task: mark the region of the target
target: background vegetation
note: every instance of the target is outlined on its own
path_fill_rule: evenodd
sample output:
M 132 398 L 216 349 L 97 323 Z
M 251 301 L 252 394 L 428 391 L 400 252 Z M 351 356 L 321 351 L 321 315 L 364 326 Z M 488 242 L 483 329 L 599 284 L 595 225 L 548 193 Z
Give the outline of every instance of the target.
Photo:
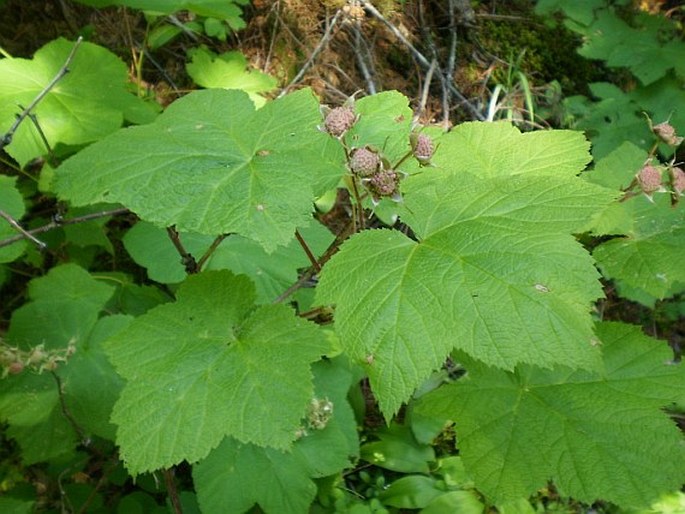
M 683 156 L 685 125 L 685 10 L 679 2 L 615 0 L 513 2 L 286 0 L 261 1 L 103 0 L 27 2 L 0 0 L 0 328 L 1 512 L 18 512 L 683 512 L 683 373 L 679 364 L 685 325 L 685 229 Z M 462 279 L 440 257 L 454 250 L 453 259 L 475 256 L 460 288 L 445 287 Z M 354 163 L 360 148 L 378 157 L 367 176 Z M 339 105 L 353 114 L 338 133 L 330 114 Z M 224 178 L 231 169 L 246 170 L 263 181 Z

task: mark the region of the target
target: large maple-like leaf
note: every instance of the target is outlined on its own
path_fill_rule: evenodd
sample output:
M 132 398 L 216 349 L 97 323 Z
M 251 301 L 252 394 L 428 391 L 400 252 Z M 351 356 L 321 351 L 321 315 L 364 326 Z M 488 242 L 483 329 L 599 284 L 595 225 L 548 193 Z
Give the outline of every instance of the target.
M 211 235 L 234 232 L 257 241 L 269 251 L 292 240 L 295 228 L 309 225 L 314 196 L 335 185 L 343 172 L 344 155 L 340 145 L 331 145 L 331 138 L 316 129 L 321 120 L 318 103 L 310 91 L 302 90 L 270 103 L 257 111 L 244 91 L 206 90 L 192 93 L 175 102 L 153 124 L 122 130 L 85 149 L 57 169 L 54 186 L 58 195 L 78 206 L 104 201 L 122 203 L 144 219 L 161 226 L 176 225 L 179 230 Z
M 127 383 L 114 409 L 112 420 L 118 425 L 117 442 L 129 470 L 135 474 L 173 465 L 185 459 L 192 462 L 204 458 L 227 434 L 243 442 L 283 449 L 288 448 L 296 436 L 296 431 L 313 391 L 310 365 L 327 352 L 327 344 L 315 325 L 295 317 L 288 307 L 275 304 L 254 309 L 255 290 L 247 277 L 237 277 L 226 271 L 210 271 L 189 278 L 179 289 L 176 303 L 158 306 L 139 317 L 125 330 L 119 333 L 106 344 L 107 351 L 118 372 L 126 379 Z
M 592 302 L 603 294 L 591 258 L 570 234 L 585 225 L 589 217 L 613 198 L 611 191 L 587 183 L 574 176 L 588 160 L 587 145 L 581 135 L 569 132 L 522 134 L 505 124 L 466 124 L 441 139 L 444 155 L 434 158 L 440 168 L 406 179 L 406 197 L 403 218 L 416 233 L 416 241 L 397 231 L 379 230 L 358 234 L 346 242 L 324 269 L 317 289 L 319 302 L 336 304 L 336 328 L 347 351 L 366 367 L 385 416 L 393 414 L 431 370 L 440 365 L 451 348 L 459 348 L 489 364 L 508 369 L 523 361 L 549 367 L 557 362 L 591 369 L 599 364 L 599 352 L 593 345 Z
M 512 373 L 492 368 L 468 359 L 464 361 L 468 371 L 467 377 L 433 392 L 421 399 L 420 412 L 455 420 L 460 453 L 478 488 L 496 502 L 503 502 L 530 495 L 552 478 L 562 494 L 589 503 L 601 498 L 625 506 L 646 505 L 660 494 L 679 488 L 685 479 L 685 445 L 678 427 L 660 410 L 680 397 L 685 386 L 685 374 L 681 366 L 671 363 L 672 353 L 666 344 L 644 336 L 639 328 L 617 323 L 598 324 L 597 333 L 603 344 L 603 369 L 597 373 L 558 367 L 548 371 L 525 365 Z

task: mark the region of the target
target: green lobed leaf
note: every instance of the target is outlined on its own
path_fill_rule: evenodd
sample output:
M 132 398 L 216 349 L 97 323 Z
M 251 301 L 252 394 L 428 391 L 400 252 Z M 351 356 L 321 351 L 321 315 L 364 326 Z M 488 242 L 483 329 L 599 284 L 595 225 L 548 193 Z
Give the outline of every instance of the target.
M 682 63 L 682 56 L 685 52 L 685 43 L 676 39 L 668 40 L 668 34 L 676 34 L 676 28 L 668 18 L 660 16 L 637 15 L 632 26 L 625 22 L 612 10 L 605 9 L 597 11 L 595 20 L 587 27 L 580 28 L 584 41 L 583 47 L 579 50 L 579 54 L 587 58 L 604 60 L 609 67 L 627 67 L 643 84 L 648 85 L 665 76 L 668 71 L 675 67 L 679 74 L 684 75 L 685 69 Z
M 59 406 L 59 396 L 54 378 L 47 373 L 39 375 L 25 372 L 17 376 L 12 376 L 0 381 L 0 418 L 8 424 L 7 436 L 17 441 L 21 450 L 21 459 L 24 464 L 29 465 L 73 454 L 78 439 L 75 431 L 63 414 Z
M 679 488 L 685 478 L 685 448 L 680 430 L 661 410 L 681 395 L 685 382 L 682 366 L 671 363 L 672 353 L 666 344 L 644 336 L 639 328 L 619 323 L 601 323 L 596 329 L 603 346 L 603 370 L 597 374 L 563 367 L 546 370 L 524 365 L 511 372 L 495 369 L 465 358 L 467 377 L 422 397 L 418 410 L 455 420 L 460 454 L 477 487 L 494 502 L 503 503 L 528 496 L 552 478 L 561 494 L 590 504 L 600 498 L 626 507 L 647 505 L 660 494 Z
M 145 220 L 161 226 L 176 225 L 178 230 L 214 236 L 234 232 L 259 242 L 269 253 L 292 240 L 295 228 L 309 225 L 315 190 L 333 178 L 337 181 L 343 172 L 340 146 L 329 146 L 329 137 L 315 129 L 321 120 L 318 103 L 309 90 L 302 90 L 271 102 L 257 112 L 245 93 L 233 90 L 206 90 L 194 92 L 173 103 L 155 122 L 147 126 L 124 129 L 81 151 L 57 169 L 54 186 L 58 195 L 78 206 L 102 201 L 122 203 Z
M 266 513 L 299 514 L 307 511 L 316 494 L 316 485 L 311 481 L 307 469 L 298 458 L 278 450 L 242 443 L 227 437 L 207 458 L 195 467 L 193 475 L 198 493 L 198 499 L 203 512 L 231 512 L 240 513 L 248 511 L 254 504 L 258 504 Z
M 265 93 L 274 89 L 277 84 L 276 79 L 255 69 L 249 69 L 247 60 L 243 54 L 238 51 L 233 51 L 218 55 L 206 49 L 199 48 L 191 53 L 191 62 L 186 65 L 186 70 L 195 83 L 205 88 L 213 88 L 236 89 L 245 91 L 258 108 L 266 104 L 266 99 L 259 93 Z
M 73 264 L 65 264 L 54 268 L 45 276 L 33 280 L 29 283 L 28 291 L 31 301 L 13 312 L 10 326 L 7 337 L 14 344 L 25 347 L 44 344 L 46 349 L 65 348 L 69 342 L 77 345 L 86 339 L 104 306 L 111 297 L 114 291 L 112 286 L 96 281 L 88 272 Z
M 127 70 L 125 64 L 107 49 L 85 41 L 79 47 L 69 68 L 69 73 L 61 79 L 32 111 L 36 116 L 41 129 L 52 148 L 57 144 L 79 145 L 97 140 L 113 132 L 121 126 L 126 110 L 139 108 L 142 101 L 127 91 Z M 0 60 L 0 133 L 8 130 L 21 110 L 18 105 L 28 106 L 41 91 L 47 86 L 64 64 L 75 43 L 60 37 L 50 42 L 36 52 L 32 60 L 13 58 Z M 48 152 L 34 124 L 26 119 L 19 127 L 6 151 L 23 166 L 30 160 Z
M 352 147 L 361 147 L 369 145 L 378 149 L 386 156 L 393 165 L 403 157 L 410 149 L 409 135 L 413 113 L 409 106 L 407 97 L 397 91 L 388 91 L 365 97 L 355 102 L 354 111 L 359 115 L 359 119 L 351 129 L 345 134 L 345 142 Z
M 581 132 L 564 130 L 539 131 L 522 133 L 514 126 L 507 122 L 486 123 L 478 122 L 468 122 L 460 125 L 440 139 L 441 145 L 431 160 L 434 165 L 452 172 L 468 173 L 484 177 L 507 177 L 521 175 L 546 174 L 555 177 L 571 177 L 576 175 L 592 160 L 589 153 L 590 145 Z
M 383 413 L 389 418 L 443 360 L 452 348 L 459 348 L 490 365 L 511 369 L 522 361 L 547 367 L 559 363 L 593 369 L 599 364 L 599 352 L 593 345 L 593 324 L 590 314 L 591 304 L 603 295 L 592 259 L 569 234 L 582 228 L 590 218 L 617 195 L 609 190 L 586 183 L 574 176 L 588 159 L 586 142 L 573 132 L 531 138 L 501 124 L 469 124 L 444 137 L 435 164 L 442 167 L 406 179 L 404 220 L 417 235 L 418 242 L 396 231 L 378 230 L 364 232 L 349 239 L 323 270 L 317 292 L 318 302 L 336 305 L 336 329 L 347 353 L 366 368 Z M 456 154 L 470 156 L 455 162 L 449 157 Z M 544 162 L 555 155 L 554 167 Z M 508 151 L 500 152 L 495 139 Z
M 618 237 L 605 242 L 594 249 L 593 254 L 603 274 L 608 278 L 615 279 L 625 286 L 643 291 L 657 299 L 663 299 L 685 289 L 685 270 L 680 262 L 685 252 L 685 210 L 681 207 L 672 209 L 668 195 L 659 195 L 653 203 L 641 195 L 625 202 L 634 222 L 634 227 L 625 233 L 625 237 Z
M 280 304 L 254 308 L 255 292 L 249 280 L 224 271 L 210 271 L 189 277 L 179 289 L 176 303 L 158 306 L 139 317 L 126 329 L 104 344 L 110 359 L 127 383 L 114 409 L 111 420 L 118 425 L 117 438 L 122 457 L 131 473 L 136 474 L 174 465 L 183 460 L 193 462 L 203 458 L 228 434 L 243 442 L 280 449 L 287 449 L 295 438 L 297 427 L 313 391 L 309 365 L 327 351 L 327 344 L 315 325 L 294 317 L 290 309 Z
M 18 221 L 22 218 L 25 212 L 23 197 L 16 187 L 16 177 L 0 176 L 0 209 Z M 26 241 L 18 241 L 11 246 L 0 248 L 0 263 L 11 262 L 20 256 L 24 252 L 26 245 Z M 0 241 L 19 234 L 4 218 L 0 220 Z
M 306 512 L 316 493 L 312 478 L 331 475 L 349 466 L 349 459 L 358 453 L 358 441 L 354 416 L 347 402 L 346 396 L 351 383 L 351 373 L 343 367 L 339 361 L 322 361 L 315 364 L 316 397 L 329 399 L 333 405 L 333 416 L 322 430 L 308 430 L 305 436 L 297 440 L 289 453 L 248 444 L 242 444 L 228 437 L 202 461 L 193 467 L 193 480 L 203 512 L 245 512 L 257 503 L 265 512 L 282 513 L 295 513 Z

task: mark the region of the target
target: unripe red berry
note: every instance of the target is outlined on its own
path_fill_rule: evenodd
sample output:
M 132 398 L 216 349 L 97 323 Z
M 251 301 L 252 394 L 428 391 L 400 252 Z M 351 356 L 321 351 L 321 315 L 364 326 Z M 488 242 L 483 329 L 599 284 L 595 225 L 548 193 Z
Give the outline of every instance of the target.
M 325 130 L 334 137 L 340 137 L 356 123 L 356 116 L 353 111 L 353 110 L 348 107 L 336 107 L 329 112 L 326 117 L 324 123 Z
M 372 176 L 378 169 L 380 162 L 379 154 L 365 147 L 354 150 L 351 155 L 349 163 L 350 170 L 355 174 L 364 177 Z
M 24 369 L 24 365 L 21 361 L 18 361 L 11 363 L 8 368 L 8 370 L 9 374 L 16 375 L 20 374 Z
M 435 149 L 432 139 L 427 134 L 418 134 L 412 142 L 412 147 L 414 155 L 421 164 L 428 164 L 434 153 Z
M 678 194 L 683 194 L 683 191 L 685 191 L 685 172 L 679 167 L 671 167 L 670 170 L 673 190 Z
M 369 179 L 367 183 L 367 187 L 374 197 L 390 197 L 395 195 L 398 193 L 399 179 L 399 175 L 393 170 L 380 170 Z
M 659 190 L 662 186 L 662 175 L 661 170 L 649 164 L 645 164 L 637 175 L 637 180 L 638 184 L 644 193 L 649 194 Z
M 675 128 L 667 122 L 663 122 L 652 127 L 652 129 L 655 135 L 665 143 L 671 146 L 676 146 L 680 145 L 683 141 L 683 137 L 678 137 L 676 133 Z

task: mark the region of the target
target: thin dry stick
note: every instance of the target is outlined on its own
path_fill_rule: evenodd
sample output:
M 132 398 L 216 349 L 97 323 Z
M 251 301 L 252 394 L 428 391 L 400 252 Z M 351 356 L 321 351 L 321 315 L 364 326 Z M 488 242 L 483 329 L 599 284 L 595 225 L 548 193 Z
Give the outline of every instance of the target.
M 275 43 L 278 27 L 280 19 L 280 15 L 281 0 L 278 0 L 272 7 L 271 11 L 275 11 L 276 14 L 271 36 L 269 47 L 263 68 L 264 72 L 268 73 Z
M 321 39 L 307 61 L 305 63 L 298 73 L 288 85 L 284 87 L 278 97 L 279 98 L 283 97 L 289 90 L 291 88 L 300 81 L 306 72 L 313 63 L 316 58 L 323 48 L 326 46 L 332 35 L 333 29 L 342 15 L 343 10 L 338 10 L 325 31 Z
M 4 211 L 0 209 L 0 217 L 4 218 L 12 227 L 21 234 L 17 236 L 17 240 L 27 239 L 34 243 L 41 252 L 47 248 L 47 244 L 33 236 L 33 235 L 24 229 L 14 218 Z
M 127 213 L 131 212 L 125 208 L 114 209 L 114 210 L 98 212 L 60 221 L 53 221 L 43 226 L 37 228 L 22 232 L 22 234 L 8 238 L 4 240 L 0 241 L 0 248 L 11 245 L 16 242 L 27 238 L 24 232 L 29 235 L 29 238 L 36 234 L 43 233 L 67 225 L 76 224 L 104 217 Z
M 457 33 L 456 26 L 456 22 L 455 5 L 454 0 L 449 0 L 449 16 L 450 22 L 449 26 L 450 30 L 450 48 L 445 73 L 446 81 L 453 82 L 456 66 Z M 445 95 L 443 98 L 443 125 L 446 131 L 449 127 L 449 98 Z
M 355 34 L 355 53 L 358 66 L 367 84 L 368 93 L 371 95 L 375 94 L 377 90 L 371 74 L 368 68 L 362 51 L 363 39 L 361 31 L 357 25 L 353 25 L 353 30 Z
M 454 0 L 449 0 L 449 18 L 450 22 L 449 26 L 450 30 L 450 48 L 446 70 L 447 77 L 453 77 L 455 72 L 456 64 L 457 33 L 456 28 L 456 17 Z
M 0 139 L 0 150 L 11 143 L 14 134 L 25 118 L 31 114 L 31 112 L 36 106 L 65 75 L 70 71 L 69 67 L 83 38 L 79 37 L 75 43 L 65 62 L 56 75 L 34 99 L 17 117 L 14 123 L 9 130 Z
M 420 24 L 422 29 L 423 37 L 427 44 L 432 54 L 432 58 L 431 67 L 435 62 L 435 65 L 441 78 L 440 83 L 442 91 L 442 97 L 443 119 L 449 120 L 450 104 L 450 92 L 448 88 L 448 84 L 449 78 L 441 66 L 439 66 L 439 54 L 431 34 L 429 27 L 424 18 L 423 2 L 418 2 L 418 9 Z
M 418 121 L 426 106 L 431 83 L 434 72 L 437 66 L 437 61 L 433 60 L 424 80 L 424 82 L 421 94 L 419 106 L 417 112 L 415 116 L 415 120 Z

